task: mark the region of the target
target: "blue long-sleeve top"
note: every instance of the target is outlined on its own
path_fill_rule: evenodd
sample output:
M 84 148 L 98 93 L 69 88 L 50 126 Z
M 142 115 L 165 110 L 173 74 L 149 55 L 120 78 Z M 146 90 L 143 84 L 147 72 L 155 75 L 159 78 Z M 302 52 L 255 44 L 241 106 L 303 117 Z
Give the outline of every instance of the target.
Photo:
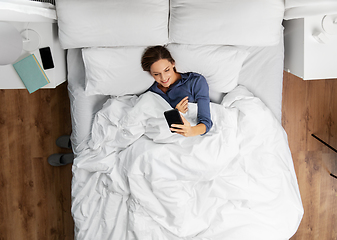
M 181 79 L 177 80 L 175 83 L 170 86 L 166 93 L 158 88 L 158 84 L 156 81 L 148 90 L 160 95 L 170 104 L 172 108 L 175 108 L 178 103 L 185 97 L 188 96 L 188 101 L 193 103 L 197 103 L 198 111 L 197 117 L 198 119 L 198 124 L 201 123 L 205 124 L 206 128 L 205 134 L 210 130 L 213 124 L 211 119 L 210 108 L 209 88 L 206 79 L 201 75 L 197 73 L 191 72 L 186 73 L 181 73 Z

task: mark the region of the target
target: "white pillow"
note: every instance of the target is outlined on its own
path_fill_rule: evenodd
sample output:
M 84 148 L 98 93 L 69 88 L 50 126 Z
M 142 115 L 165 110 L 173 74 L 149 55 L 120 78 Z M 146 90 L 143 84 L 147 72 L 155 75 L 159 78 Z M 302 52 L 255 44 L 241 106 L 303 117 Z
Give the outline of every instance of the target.
M 141 57 L 146 47 L 115 47 L 113 48 L 91 48 L 83 49 L 82 52 L 86 75 L 86 95 L 96 95 L 94 94 L 121 96 L 127 94 L 139 94 L 144 92 L 153 84 L 154 80 L 152 76 L 147 72 L 143 71 L 141 67 Z M 176 62 L 176 67 L 178 72 L 196 72 L 202 74 L 206 79 L 209 84 L 210 92 L 229 92 L 237 86 L 238 78 L 243 62 L 249 53 L 245 50 L 229 46 L 196 46 L 173 44 L 169 44 L 167 47 Z
M 275 45 L 278 43 L 281 37 L 283 14 L 284 16 L 284 0 L 207 0 L 171 0 L 170 11 L 170 23 L 169 42 L 188 44 L 198 44 L 202 45 L 211 44 L 260 46 Z
M 168 40 L 169 0 L 136 0 L 95 0 L 56 0 L 56 8 L 58 17 L 59 35 L 60 41 L 63 48 L 69 48 L 117 46 L 144 46 L 160 44 L 165 44 Z
M 167 48 L 170 52 L 176 63 L 176 68 L 178 72 L 196 72 L 202 74 L 207 80 L 211 92 L 218 92 L 227 93 L 236 87 L 238 83 L 238 78 L 244 61 L 249 53 L 245 50 L 231 46 L 206 46 L 173 44 L 169 44 Z
M 91 48 L 83 49 L 82 53 L 85 69 L 86 88 L 85 89 L 86 95 L 96 95 L 94 94 L 120 96 L 128 94 L 139 94 L 144 92 L 153 84 L 154 80 L 152 76 L 147 72 L 143 71 L 141 64 L 141 57 L 146 47 L 116 47 L 114 48 Z

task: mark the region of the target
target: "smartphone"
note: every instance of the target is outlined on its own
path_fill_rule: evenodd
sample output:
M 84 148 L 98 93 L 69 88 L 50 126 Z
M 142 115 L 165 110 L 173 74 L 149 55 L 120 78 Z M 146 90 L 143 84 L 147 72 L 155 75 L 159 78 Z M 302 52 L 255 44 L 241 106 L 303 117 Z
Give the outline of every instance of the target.
M 166 111 L 165 110 L 164 114 L 167 122 L 170 128 L 172 124 L 182 124 L 182 125 L 184 124 L 182 120 L 181 116 L 178 110 L 177 109 L 174 109 Z M 171 130 L 172 134 L 173 133 L 176 132 Z
M 53 58 L 52 57 L 50 47 L 46 47 L 44 48 L 40 48 L 39 50 L 42 62 L 43 67 L 45 70 L 49 69 L 54 68 Z

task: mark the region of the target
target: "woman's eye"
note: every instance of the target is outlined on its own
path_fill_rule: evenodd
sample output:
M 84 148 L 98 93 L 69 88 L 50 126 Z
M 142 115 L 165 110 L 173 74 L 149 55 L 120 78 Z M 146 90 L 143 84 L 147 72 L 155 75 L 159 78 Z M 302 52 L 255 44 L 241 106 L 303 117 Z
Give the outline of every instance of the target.
M 165 72 L 167 72 L 171 69 L 166 69 Z

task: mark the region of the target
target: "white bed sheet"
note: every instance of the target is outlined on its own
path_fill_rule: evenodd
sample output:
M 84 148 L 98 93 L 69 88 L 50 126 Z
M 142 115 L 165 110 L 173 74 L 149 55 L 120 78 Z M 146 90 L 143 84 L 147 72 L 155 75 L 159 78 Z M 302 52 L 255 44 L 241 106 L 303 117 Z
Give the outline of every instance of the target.
M 250 53 L 244 63 L 239 78 L 239 84 L 243 85 L 256 96 L 262 100 L 281 123 L 282 105 L 283 67 L 284 51 L 282 39 L 279 44 L 275 46 L 261 47 L 241 47 L 248 50 Z M 69 49 L 67 57 L 68 67 L 68 86 L 71 105 L 72 126 L 73 126 L 72 138 L 73 148 L 76 153 L 85 147 L 86 143 L 89 138 L 93 117 L 98 110 L 102 108 L 103 104 L 108 98 L 107 96 L 95 95 L 97 96 L 86 96 L 84 91 L 85 87 L 85 82 L 84 66 L 80 49 Z M 220 102 L 224 94 L 212 92 L 212 98 Z

